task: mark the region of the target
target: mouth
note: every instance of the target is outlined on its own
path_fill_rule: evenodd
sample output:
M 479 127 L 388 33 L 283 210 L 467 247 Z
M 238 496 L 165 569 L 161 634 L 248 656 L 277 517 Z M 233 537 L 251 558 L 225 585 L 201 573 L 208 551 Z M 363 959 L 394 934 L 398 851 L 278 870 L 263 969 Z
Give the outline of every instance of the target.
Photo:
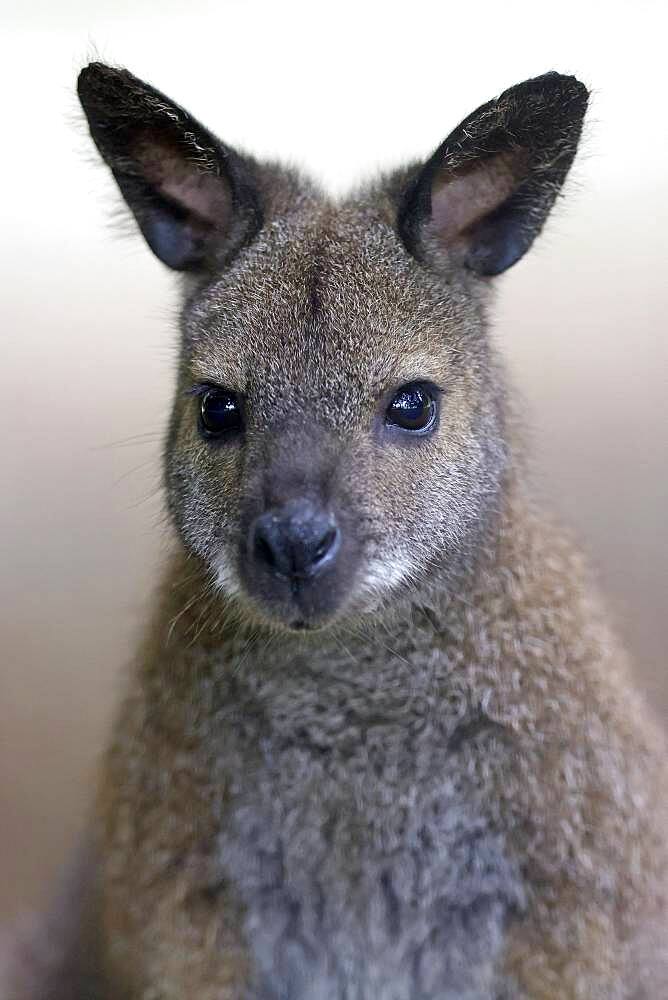
M 291 633 L 304 635 L 321 631 L 331 626 L 340 616 L 343 606 L 340 602 L 320 602 L 297 599 L 290 595 L 283 598 L 270 597 L 244 588 L 248 602 L 255 616 L 267 625 Z
M 348 556 L 348 546 L 341 543 L 338 533 L 333 542 L 325 535 L 321 546 L 327 550 L 323 557 L 316 548 L 312 557 L 312 565 L 306 568 L 300 567 L 276 565 L 276 560 L 269 560 L 262 549 L 244 544 L 241 549 L 237 565 L 242 593 L 265 623 L 295 633 L 309 633 L 325 628 L 338 618 L 350 601 L 357 560 Z
M 296 619 L 290 622 L 289 629 L 300 632 L 307 631 L 315 631 L 318 627 L 302 619 Z

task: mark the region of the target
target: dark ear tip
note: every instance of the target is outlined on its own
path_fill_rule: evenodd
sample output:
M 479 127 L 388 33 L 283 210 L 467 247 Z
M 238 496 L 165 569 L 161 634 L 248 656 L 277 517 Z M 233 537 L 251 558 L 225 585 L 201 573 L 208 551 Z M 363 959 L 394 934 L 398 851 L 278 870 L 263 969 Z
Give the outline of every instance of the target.
M 82 105 L 86 108 L 101 107 L 115 101 L 120 101 L 124 96 L 126 100 L 132 91 L 136 90 L 139 82 L 127 70 L 114 67 L 98 62 L 92 62 L 81 69 L 77 81 L 77 92 Z
M 77 90 L 80 96 L 88 93 L 111 75 L 118 74 L 118 71 L 106 65 L 99 62 L 91 62 L 80 70 L 77 81 Z
M 502 97 L 509 96 L 518 99 L 524 99 L 532 95 L 540 98 L 546 103 L 568 103 L 576 112 L 581 111 L 583 115 L 586 109 L 589 96 L 589 92 L 586 86 L 574 76 L 562 74 L 553 70 L 539 76 L 525 81 L 515 87 L 510 88 Z
M 573 75 L 564 75 L 552 70 L 547 76 L 553 78 L 558 90 L 566 97 L 572 100 L 577 100 L 581 101 L 586 105 L 589 96 L 589 92 L 586 86 Z

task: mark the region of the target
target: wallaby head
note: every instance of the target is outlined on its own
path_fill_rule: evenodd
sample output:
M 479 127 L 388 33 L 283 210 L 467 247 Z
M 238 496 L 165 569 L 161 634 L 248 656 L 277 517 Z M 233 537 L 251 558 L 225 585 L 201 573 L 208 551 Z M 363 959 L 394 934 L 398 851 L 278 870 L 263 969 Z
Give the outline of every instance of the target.
M 513 87 L 466 118 L 426 162 L 397 171 L 337 203 L 292 171 L 260 163 L 224 145 L 177 104 L 127 72 L 93 63 L 80 74 L 79 93 L 95 142 L 155 255 L 185 276 L 181 359 L 166 457 L 166 479 L 170 512 L 187 549 L 203 562 L 224 595 L 255 620 L 289 629 L 317 628 L 376 607 L 399 590 L 427 583 L 434 576 L 447 583 L 472 562 L 498 510 L 507 464 L 502 380 L 487 338 L 485 316 L 494 277 L 523 256 L 542 227 L 575 155 L 587 101 L 586 88 L 573 78 L 551 73 Z

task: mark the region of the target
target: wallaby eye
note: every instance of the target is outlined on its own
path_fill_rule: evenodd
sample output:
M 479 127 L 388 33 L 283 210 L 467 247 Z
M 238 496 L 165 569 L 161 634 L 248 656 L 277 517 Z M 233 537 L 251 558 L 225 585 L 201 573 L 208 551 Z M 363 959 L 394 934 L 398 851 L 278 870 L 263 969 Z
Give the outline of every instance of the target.
M 236 393 L 220 389 L 211 388 L 206 390 L 200 399 L 200 408 L 199 419 L 201 432 L 207 437 L 219 437 L 227 434 L 241 431 L 243 427 L 243 418 L 240 400 Z
M 423 385 L 406 385 L 395 394 L 386 411 L 386 422 L 391 425 L 395 425 L 404 430 L 414 432 L 425 432 L 434 424 L 437 411 L 435 396 Z

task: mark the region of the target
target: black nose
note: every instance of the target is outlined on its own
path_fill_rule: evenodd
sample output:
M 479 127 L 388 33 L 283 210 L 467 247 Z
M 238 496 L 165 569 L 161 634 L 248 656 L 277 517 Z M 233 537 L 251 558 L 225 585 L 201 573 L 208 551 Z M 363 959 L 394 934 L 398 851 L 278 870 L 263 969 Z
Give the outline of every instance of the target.
M 340 531 L 332 515 L 320 509 L 308 501 L 292 501 L 282 506 L 272 509 L 261 515 L 251 524 L 249 536 L 249 553 L 260 565 L 275 575 L 295 579 L 312 577 L 333 563 L 340 546 Z

